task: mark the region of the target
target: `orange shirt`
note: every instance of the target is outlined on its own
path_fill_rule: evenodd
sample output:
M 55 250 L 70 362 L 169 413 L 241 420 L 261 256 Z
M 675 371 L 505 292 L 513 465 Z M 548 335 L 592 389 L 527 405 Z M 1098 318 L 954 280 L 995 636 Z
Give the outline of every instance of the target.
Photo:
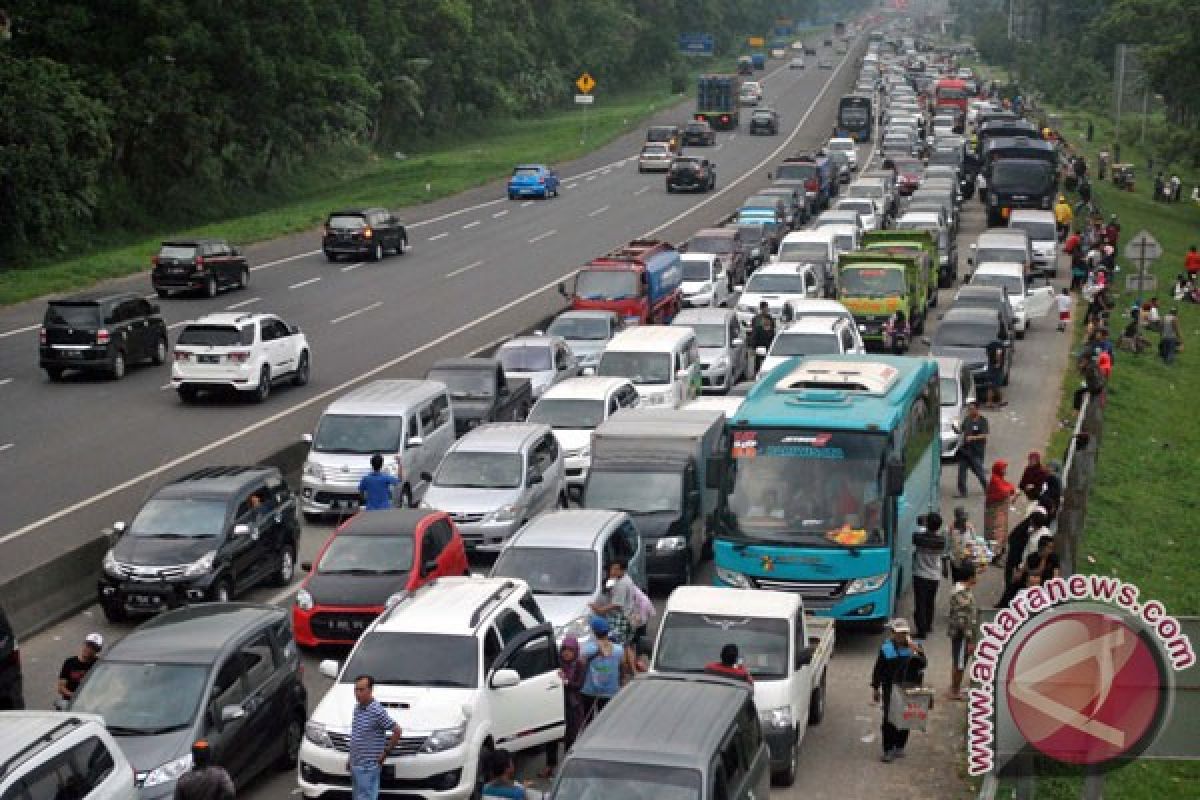
M 1189 251 L 1185 259 L 1185 268 L 1188 273 L 1193 274 L 1200 272 L 1200 252 L 1196 251 Z

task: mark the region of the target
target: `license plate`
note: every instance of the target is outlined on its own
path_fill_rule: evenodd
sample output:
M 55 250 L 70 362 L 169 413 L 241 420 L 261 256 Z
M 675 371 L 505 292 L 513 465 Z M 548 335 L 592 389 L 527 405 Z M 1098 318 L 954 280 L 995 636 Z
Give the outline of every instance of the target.
M 84 354 L 82 350 L 66 350 L 62 352 L 69 358 L 82 358 Z
M 360 632 L 366 627 L 361 620 L 336 620 L 334 626 L 337 630 L 346 631 Z
M 211 364 L 215 364 L 220 363 L 220 356 L 216 355 L 201 355 L 197 357 L 199 363 Z
M 358 501 L 351 499 L 341 499 L 333 501 L 332 507 L 336 509 L 343 509 L 352 510 L 358 508 Z
M 133 605 L 142 606 L 157 606 L 160 601 L 158 597 L 151 595 L 134 594 L 129 596 L 129 600 Z

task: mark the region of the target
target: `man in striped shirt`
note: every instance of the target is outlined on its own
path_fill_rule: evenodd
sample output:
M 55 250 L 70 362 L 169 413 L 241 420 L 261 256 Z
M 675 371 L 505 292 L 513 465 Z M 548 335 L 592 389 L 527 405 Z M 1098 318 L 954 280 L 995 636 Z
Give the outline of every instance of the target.
M 349 745 L 348 767 L 352 782 L 352 800 L 378 800 L 382 767 L 387 756 L 401 738 L 401 728 L 373 696 L 374 678 L 368 674 L 356 678 L 354 688 L 356 703 L 353 711 L 352 726 Z

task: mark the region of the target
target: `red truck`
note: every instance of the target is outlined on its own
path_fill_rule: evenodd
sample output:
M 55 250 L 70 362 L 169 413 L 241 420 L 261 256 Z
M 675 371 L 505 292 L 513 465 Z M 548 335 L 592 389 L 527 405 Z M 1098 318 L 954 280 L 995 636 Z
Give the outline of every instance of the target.
M 573 289 L 569 291 L 565 282 L 559 285 L 559 292 L 568 299 L 573 310 L 604 310 L 618 312 L 628 324 L 668 324 L 682 305 L 682 269 L 679 252 L 669 243 L 659 240 L 634 240 L 623 247 L 587 263 L 576 276 Z

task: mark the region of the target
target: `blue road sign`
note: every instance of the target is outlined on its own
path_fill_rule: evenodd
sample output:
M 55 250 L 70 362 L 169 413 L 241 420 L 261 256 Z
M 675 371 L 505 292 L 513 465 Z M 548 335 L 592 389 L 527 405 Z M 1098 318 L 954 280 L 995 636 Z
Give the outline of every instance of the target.
M 704 33 L 679 33 L 678 48 L 682 54 L 700 56 L 713 56 L 715 51 L 715 39 L 712 34 Z

